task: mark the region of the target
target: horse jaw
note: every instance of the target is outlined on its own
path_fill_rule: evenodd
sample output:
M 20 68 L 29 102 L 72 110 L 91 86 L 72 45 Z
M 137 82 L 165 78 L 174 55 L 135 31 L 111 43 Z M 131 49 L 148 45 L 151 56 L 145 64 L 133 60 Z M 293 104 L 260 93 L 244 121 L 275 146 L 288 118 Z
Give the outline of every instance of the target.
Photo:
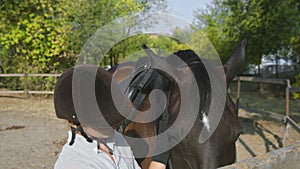
M 225 63 L 223 67 L 226 75 L 226 81 L 228 85 L 233 79 L 242 69 L 245 62 L 245 48 L 247 44 L 247 40 L 245 38 L 241 43 L 236 46 L 238 47 L 236 47 L 228 61 Z

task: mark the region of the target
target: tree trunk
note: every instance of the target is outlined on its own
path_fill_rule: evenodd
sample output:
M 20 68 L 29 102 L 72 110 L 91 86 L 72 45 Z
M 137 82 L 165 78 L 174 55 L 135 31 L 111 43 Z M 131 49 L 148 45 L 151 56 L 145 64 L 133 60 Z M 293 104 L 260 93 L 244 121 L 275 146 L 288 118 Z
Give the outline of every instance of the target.
M 278 58 L 276 54 L 275 56 L 275 77 L 278 78 L 279 77 L 278 72 L 278 63 L 279 59 L 278 61 L 279 57 Z

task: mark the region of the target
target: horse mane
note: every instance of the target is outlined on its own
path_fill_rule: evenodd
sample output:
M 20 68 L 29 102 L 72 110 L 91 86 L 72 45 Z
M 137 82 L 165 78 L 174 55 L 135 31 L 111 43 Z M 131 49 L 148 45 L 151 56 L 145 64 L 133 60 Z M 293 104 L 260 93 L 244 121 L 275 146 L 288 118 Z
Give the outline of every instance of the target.
M 201 58 L 192 50 L 181 50 L 169 55 L 166 59 L 166 61 L 177 68 L 183 68 L 188 66 L 191 70 L 196 80 L 199 92 L 200 100 L 201 100 L 199 109 L 199 113 L 201 120 L 202 118 L 201 113 L 205 113 L 207 115 L 209 111 L 211 99 L 211 85 L 209 76 L 206 68 L 204 64 L 204 63 L 209 65 L 210 66 L 212 65 L 205 59 Z M 176 56 L 178 57 L 174 57 L 174 55 Z
M 181 67 L 186 66 L 181 62 L 183 61 L 187 64 L 185 65 L 190 65 L 197 62 L 202 63 L 202 62 L 198 55 L 192 50 L 180 50 L 170 55 L 166 58 L 166 61 L 170 64 L 176 67 Z M 176 56 L 178 57 L 173 57 Z M 179 60 L 180 59 L 182 60 Z

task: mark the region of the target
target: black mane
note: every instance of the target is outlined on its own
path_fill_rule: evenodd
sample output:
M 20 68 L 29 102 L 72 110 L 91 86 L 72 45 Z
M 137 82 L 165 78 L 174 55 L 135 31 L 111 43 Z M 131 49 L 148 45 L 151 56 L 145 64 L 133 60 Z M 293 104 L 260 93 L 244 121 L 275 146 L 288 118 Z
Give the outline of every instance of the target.
M 183 61 L 188 65 L 189 65 L 196 62 L 201 62 L 202 64 L 202 62 L 198 55 L 192 50 L 181 50 L 179 51 L 178 51 L 168 56 L 166 60 L 168 63 L 176 67 L 181 67 L 183 66 L 181 61 L 177 59 L 173 59 L 174 57 L 174 55 L 181 59 Z
M 198 89 L 201 102 L 200 103 L 199 113 L 200 115 L 202 111 L 206 114 L 208 114 L 209 109 L 211 101 L 211 85 L 209 75 L 205 66 L 204 63 L 208 66 L 213 66 L 205 59 L 201 58 L 192 50 L 181 50 L 169 55 L 166 59 L 166 61 L 170 64 L 180 69 L 181 68 L 185 68 L 183 67 L 189 66 L 197 82 Z M 182 63 L 183 60 L 185 64 Z M 174 57 L 174 55 L 176 56 L 178 57 Z

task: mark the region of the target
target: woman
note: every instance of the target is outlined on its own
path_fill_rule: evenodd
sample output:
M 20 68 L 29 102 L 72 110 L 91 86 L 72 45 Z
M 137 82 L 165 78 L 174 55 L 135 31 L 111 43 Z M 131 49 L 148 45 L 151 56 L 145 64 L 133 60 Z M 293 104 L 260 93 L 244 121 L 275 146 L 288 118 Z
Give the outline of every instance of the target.
M 128 144 L 122 135 L 115 130 L 122 122 L 124 118 L 115 106 L 111 92 L 112 86 L 116 86 L 112 80 L 111 74 L 105 70 L 94 65 L 85 64 L 70 68 L 65 71 L 58 80 L 55 87 L 54 96 L 54 104 L 57 117 L 68 121 L 71 129 L 69 132 L 68 143 L 65 144 L 55 164 L 55 169 L 68 168 L 86 169 L 90 168 L 97 169 L 113 169 L 117 168 L 122 169 L 139 169 L 140 167 L 136 161 Z M 118 103 L 123 103 L 124 107 L 130 104 L 126 98 L 122 95 L 120 91 L 114 91 L 114 98 L 117 98 Z M 149 169 L 165 169 L 164 163 L 152 161 Z M 96 101 L 97 108 L 93 107 L 92 103 Z M 119 88 L 112 88 L 116 90 Z

